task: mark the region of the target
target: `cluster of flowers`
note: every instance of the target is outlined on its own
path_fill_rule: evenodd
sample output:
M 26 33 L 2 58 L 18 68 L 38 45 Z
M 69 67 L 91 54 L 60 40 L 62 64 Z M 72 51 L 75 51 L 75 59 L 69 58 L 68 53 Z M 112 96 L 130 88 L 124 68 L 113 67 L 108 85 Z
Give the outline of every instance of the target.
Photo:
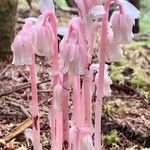
M 42 14 L 37 18 L 27 18 L 21 31 L 17 35 L 14 40 L 11 47 L 13 52 L 13 64 L 18 65 L 28 65 L 30 68 L 32 99 L 30 103 L 30 110 L 33 120 L 32 139 L 34 150 L 41 150 L 42 148 L 40 141 L 40 132 L 37 88 L 37 77 L 35 59 L 35 55 L 44 56 L 48 58 L 52 65 L 52 72 L 49 74 L 52 80 L 53 90 L 53 99 L 51 107 L 50 105 L 49 117 L 51 137 L 51 150 L 61 150 L 62 148 L 70 150 L 101 150 L 101 118 L 102 100 L 104 96 L 111 96 L 111 91 L 110 86 L 112 83 L 108 73 L 108 66 L 104 63 L 118 60 L 122 53 L 120 44 L 123 44 L 131 41 L 133 37 L 132 28 L 135 22 L 140 16 L 140 12 L 135 7 L 125 0 L 105 0 L 104 6 L 100 0 L 75 0 L 78 7 L 79 15 L 70 20 L 68 24 L 67 33 L 65 33 L 62 40 L 59 45 L 57 34 L 59 30 L 55 13 L 54 4 L 52 0 L 40 0 L 40 9 Z M 101 33 L 99 43 L 99 48 L 98 55 L 99 63 L 97 64 L 92 63 L 92 56 L 94 52 L 94 48 L 96 41 L 96 37 L 97 33 Z M 93 111 L 92 106 L 92 99 L 95 94 L 96 96 L 95 123 L 92 122 L 92 115 Z M 111 4 L 117 4 L 117 9 L 113 13 L 109 21 L 109 8 Z M 70 92 L 73 103 L 71 121 L 69 118 L 69 104 Z M 93 140 L 93 134 L 94 136 L 94 143 Z

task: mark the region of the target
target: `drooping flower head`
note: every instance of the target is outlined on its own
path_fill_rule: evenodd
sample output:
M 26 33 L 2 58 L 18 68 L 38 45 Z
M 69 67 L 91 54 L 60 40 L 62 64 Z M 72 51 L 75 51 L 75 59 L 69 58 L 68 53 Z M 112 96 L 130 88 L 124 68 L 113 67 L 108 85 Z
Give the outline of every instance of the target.
M 51 23 L 50 13 L 52 12 L 45 12 L 41 17 L 40 15 L 39 22 L 38 21 L 36 25 L 37 31 L 37 45 L 36 54 L 40 55 L 41 56 L 47 56 L 49 58 L 53 55 L 54 51 L 55 36 L 54 33 Z
M 110 21 L 112 25 L 113 34 L 114 38 L 114 41 L 117 43 L 126 43 L 131 41 L 133 37 L 132 29 L 134 24 L 135 24 L 135 19 L 138 19 L 140 16 L 140 12 L 131 4 L 125 0 L 116 0 L 116 4 L 120 5 L 119 10 L 113 12 L 112 17 L 111 15 Z
M 84 19 L 86 19 L 89 12 L 92 8 L 101 4 L 99 0 L 92 1 L 90 0 L 75 0 L 76 3 L 78 7 L 79 11 L 79 16 Z
M 80 27 L 81 21 L 82 20 L 78 17 L 77 17 L 73 19 L 69 22 L 68 29 L 68 31 L 67 36 L 66 34 L 60 44 L 60 66 L 63 73 L 68 73 L 72 75 L 83 75 L 85 72 L 85 70 L 88 66 L 88 61 L 87 63 L 88 58 L 86 42 L 85 41 Z
M 110 62 L 117 61 L 122 55 L 121 45 L 115 42 L 113 36 L 113 32 L 111 28 L 108 29 L 107 38 L 106 53 L 106 57 L 105 55 L 106 59 L 105 57 L 106 62 Z
M 84 34 L 86 41 L 87 39 L 88 45 L 88 50 L 90 55 L 94 54 L 93 53 L 94 45 L 95 45 L 96 35 L 97 30 L 100 25 L 101 21 L 102 18 L 105 13 L 104 7 L 103 6 L 99 0 L 92 0 L 94 1 L 88 0 L 75 0 L 75 1 L 77 4 L 79 11 L 79 16 L 81 17 L 84 24 L 83 25 L 85 29 L 85 36 Z
M 55 44 L 56 44 L 57 28 L 57 22 L 55 14 L 54 5 L 52 0 L 41 0 L 40 3 L 40 9 L 42 13 L 41 17 L 40 15 L 36 24 L 37 38 L 37 45 L 36 54 L 43 56 L 47 56 L 49 58 L 54 54 Z
M 37 40 L 35 31 L 33 21 L 29 19 L 28 18 L 23 26 L 21 31 L 19 32 L 18 33 L 15 38 L 11 46 L 11 48 L 13 52 L 13 61 L 12 63 L 16 65 L 31 65 L 33 61 L 32 60 L 32 53 L 33 55 L 36 48 Z

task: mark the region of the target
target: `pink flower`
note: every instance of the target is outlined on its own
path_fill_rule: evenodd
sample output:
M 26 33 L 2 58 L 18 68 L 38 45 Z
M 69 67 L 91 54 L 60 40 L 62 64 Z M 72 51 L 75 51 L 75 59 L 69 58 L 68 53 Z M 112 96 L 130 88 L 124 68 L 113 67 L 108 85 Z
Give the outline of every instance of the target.
M 71 122 L 70 135 L 70 149 L 73 150 L 78 150 L 76 149 L 85 150 L 95 150 L 93 144 L 92 136 L 94 132 L 94 130 L 95 129 L 84 126 L 82 127 L 76 127 L 74 123 Z
M 122 56 L 122 52 L 120 44 L 115 43 L 113 36 L 113 33 L 111 27 L 108 31 L 107 38 L 107 44 L 106 48 L 107 46 L 106 51 L 106 61 L 109 62 L 116 61 Z
M 47 11 L 52 10 L 50 11 L 55 11 L 55 8 L 53 0 L 40 0 L 39 4 L 40 6 L 40 10 L 42 14 Z
M 132 41 L 133 35 L 132 30 L 133 26 L 135 23 L 135 19 L 138 19 L 140 17 L 140 13 L 133 5 L 128 2 L 124 0 L 116 0 L 116 2 L 120 7 L 121 8 L 117 11 L 114 11 L 110 19 L 111 25 L 112 23 L 112 28 L 113 32 L 114 40 L 116 43 L 126 43 Z
M 85 73 L 85 69 L 88 67 L 87 58 L 88 58 L 87 51 L 86 43 L 83 36 L 81 32 L 80 25 L 80 18 L 76 18 L 76 19 L 71 20 L 69 24 L 68 34 L 64 36 L 64 37 L 60 44 L 60 65 L 61 69 L 64 74 L 68 72 L 69 74 L 74 75 L 82 75 Z
M 36 24 L 37 40 L 37 45 L 36 54 L 42 56 L 47 56 L 49 58 L 53 55 L 54 51 L 55 36 L 52 26 L 52 21 L 50 16 L 54 14 L 50 11 L 46 11 L 48 12 L 44 12 L 43 15 L 40 16 L 38 22 Z
M 135 21 L 131 16 L 126 13 L 125 14 L 121 14 L 119 11 L 115 11 L 115 13 L 114 11 L 111 17 L 112 30 L 113 30 L 114 41 L 117 43 L 126 43 L 132 41 L 133 36 L 132 29 L 135 22 Z
M 88 14 L 90 10 L 91 9 L 96 6 L 99 6 L 100 5 L 100 1 L 98 0 L 94 1 L 88 0 L 75 0 L 76 4 L 77 3 L 79 10 L 79 15 L 84 19 L 86 19 Z
M 11 46 L 11 48 L 13 52 L 13 61 L 12 63 L 16 65 L 31 65 L 32 63 L 32 53 L 33 55 L 35 48 L 36 50 L 36 46 L 37 40 L 34 28 L 33 21 L 29 20 L 26 20 L 26 21 L 22 29 L 16 36 Z
M 79 15 L 82 19 L 83 20 L 83 24 L 85 32 L 85 35 L 84 35 L 87 41 L 88 45 L 88 49 L 90 56 L 92 56 L 95 43 L 96 39 L 96 34 L 97 30 L 100 25 L 101 20 L 103 16 L 105 13 L 105 11 L 103 5 L 100 4 L 102 3 L 98 0 L 93 1 L 89 0 L 75 0 L 76 4 L 77 3 L 79 10 Z

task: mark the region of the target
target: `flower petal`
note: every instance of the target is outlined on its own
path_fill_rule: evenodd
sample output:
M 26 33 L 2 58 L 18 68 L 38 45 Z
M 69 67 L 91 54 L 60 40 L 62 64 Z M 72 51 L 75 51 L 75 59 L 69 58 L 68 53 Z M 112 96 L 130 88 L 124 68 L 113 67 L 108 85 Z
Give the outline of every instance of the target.
M 55 8 L 53 0 L 40 0 L 39 5 L 40 5 L 40 9 L 41 13 L 45 13 L 44 12 L 49 10 L 54 11 L 55 11 Z

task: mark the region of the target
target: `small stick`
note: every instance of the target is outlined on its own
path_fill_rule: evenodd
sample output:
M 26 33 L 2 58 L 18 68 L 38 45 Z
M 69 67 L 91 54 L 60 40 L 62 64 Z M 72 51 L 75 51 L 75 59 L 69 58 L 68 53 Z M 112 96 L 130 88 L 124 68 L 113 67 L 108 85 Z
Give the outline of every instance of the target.
M 12 133 L 10 133 L 2 139 L 6 142 L 6 143 L 10 141 L 15 137 L 22 132 L 32 124 L 32 118 L 31 117 L 27 119 L 21 123 L 15 128 L 10 132 Z
M 24 106 L 21 105 L 12 101 L 11 102 L 12 99 L 8 97 L 5 98 L 9 100 L 9 101 L 6 102 L 6 103 L 17 107 L 21 109 L 20 110 L 28 117 L 32 117 L 31 116 L 24 107 Z
M 11 66 L 12 65 L 7 65 L 7 66 L 2 72 L 0 75 L 0 80 L 2 77 Z
M 7 88 L 6 87 L 1 89 L 0 92 L 0 97 L 8 95 L 14 92 L 16 92 L 23 89 L 30 88 L 31 86 L 31 82 L 27 82 L 29 83 L 26 83 L 19 85 L 14 86 Z M 42 85 L 40 84 L 46 83 L 51 81 L 51 79 L 47 78 L 45 79 L 44 80 L 37 83 L 37 85 Z

